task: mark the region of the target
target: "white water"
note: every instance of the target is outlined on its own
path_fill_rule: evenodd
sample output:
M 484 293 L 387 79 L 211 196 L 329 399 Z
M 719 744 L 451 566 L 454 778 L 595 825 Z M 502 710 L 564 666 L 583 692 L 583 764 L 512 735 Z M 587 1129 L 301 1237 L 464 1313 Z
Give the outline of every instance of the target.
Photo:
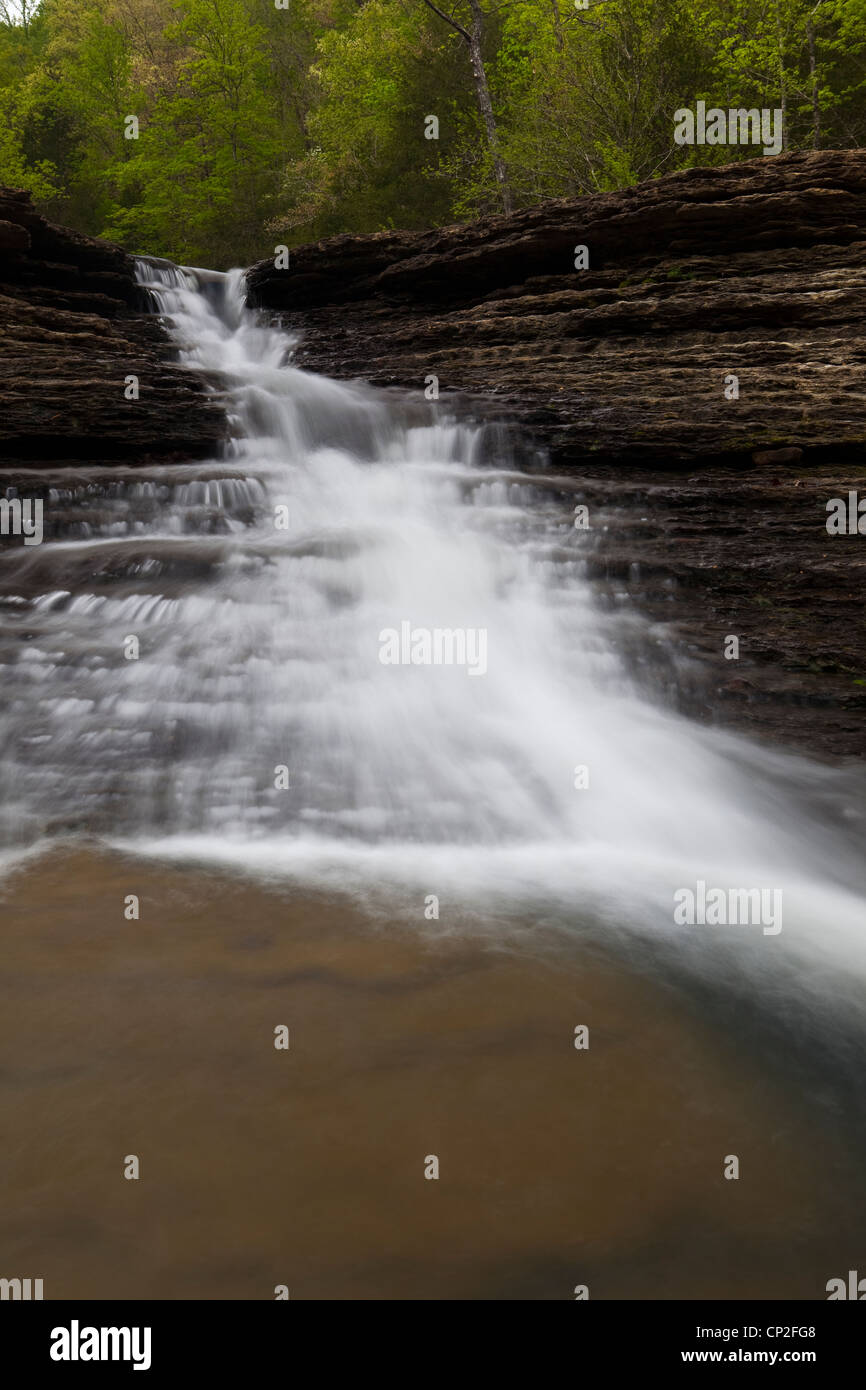
M 23 619 L 35 638 L 19 653 L 5 731 L 17 752 L 7 784 L 8 818 L 37 837 L 71 828 L 95 828 L 142 852 L 235 864 L 246 870 L 367 892 L 395 883 L 409 920 L 423 925 L 423 895 L 439 894 L 445 931 L 450 903 L 563 917 L 630 938 L 662 936 L 686 953 L 713 947 L 774 965 L 794 953 L 815 974 L 838 966 L 866 975 L 863 883 L 852 841 L 862 834 L 862 813 L 842 773 L 688 723 L 637 693 L 617 649 L 618 630 L 583 576 L 584 548 L 593 537 L 572 528 L 570 510 L 503 459 L 499 468 L 479 465 L 480 431 L 437 414 L 432 406 L 313 376 L 287 365 L 291 340 L 244 309 L 240 271 L 223 277 L 143 263 L 142 272 L 189 363 L 222 388 L 236 436 L 230 460 L 129 478 L 92 534 L 49 548 L 60 576 L 45 580 Z M 676 928 L 672 893 L 700 879 L 716 887 L 778 887 L 785 897 L 782 935 L 765 937 L 759 926 Z M 472 677 L 461 667 L 382 665 L 379 632 L 405 622 L 417 627 L 486 630 L 487 673 Z M 123 571 L 116 583 L 96 585 L 68 566 L 108 547 Z M 140 660 L 123 660 L 123 640 L 132 633 L 141 640 Z M 574 789 L 576 764 L 589 767 L 590 788 Z M 273 787 L 279 764 L 289 766 L 290 790 Z M 277 505 L 288 505 L 289 530 L 274 525 Z

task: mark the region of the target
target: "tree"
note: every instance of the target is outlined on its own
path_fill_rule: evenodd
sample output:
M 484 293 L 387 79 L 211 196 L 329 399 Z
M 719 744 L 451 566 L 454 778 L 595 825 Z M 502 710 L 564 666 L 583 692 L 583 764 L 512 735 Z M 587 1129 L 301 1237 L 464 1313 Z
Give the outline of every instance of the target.
M 25 38 L 28 36 L 32 22 L 38 8 L 38 0 L 0 0 L 0 24 L 11 29 L 19 26 Z
M 129 248 L 205 264 L 229 265 L 271 254 L 276 241 L 305 241 L 338 232 L 424 227 L 589 191 L 614 189 L 681 167 L 756 157 L 754 146 L 677 146 L 673 139 L 673 113 L 702 99 L 719 106 L 784 108 L 789 149 L 866 145 L 866 0 L 591 0 L 584 11 L 568 0 L 294 0 L 278 11 L 273 0 L 40 0 L 0 0 L 0 182 L 27 188 L 51 219 L 119 240 Z M 139 139 L 124 138 L 129 115 L 137 117 Z
M 387 226 L 423 227 L 449 218 L 453 192 L 441 163 L 439 141 L 424 139 L 425 117 L 438 112 L 444 132 L 455 129 L 472 88 L 462 63 L 455 66 L 437 21 L 429 21 L 427 11 L 412 0 L 369 0 L 343 25 L 320 36 L 311 70 L 315 83 L 312 108 L 306 118 L 307 149 L 287 170 L 283 190 L 283 209 L 270 227 L 282 236 L 303 240 L 345 230 L 374 231 Z
M 489 149 L 505 215 L 512 215 L 513 203 L 505 161 L 502 157 L 499 136 L 484 63 L 483 50 L 485 16 L 479 0 L 466 0 L 470 13 L 468 29 L 449 14 L 442 10 L 430 0 L 423 0 L 426 5 L 457 32 L 467 45 L 479 109 L 484 124 Z

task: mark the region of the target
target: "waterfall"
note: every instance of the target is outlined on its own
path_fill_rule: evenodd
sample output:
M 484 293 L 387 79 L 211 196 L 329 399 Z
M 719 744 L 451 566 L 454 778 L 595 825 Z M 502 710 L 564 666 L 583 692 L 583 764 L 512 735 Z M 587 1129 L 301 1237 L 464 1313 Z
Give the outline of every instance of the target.
M 836 969 L 866 974 L 862 880 L 863 801 L 859 776 L 691 723 L 642 690 L 627 659 L 625 633 L 635 614 L 617 617 L 600 606 L 585 570 L 594 532 L 575 527 L 568 486 L 522 469 L 503 444 L 492 463 L 484 429 L 420 398 L 322 379 L 292 366 L 293 338 L 245 307 L 243 272 L 207 273 L 143 259 L 138 274 L 168 324 L 184 364 L 203 375 L 224 402 L 232 436 L 225 457 L 205 464 L 99 471 L 53 485 L 46 504 L 72 517 L 67 536 L 18 553 L 17 593 L 4 592 L 4 837 L 7 845 L 39 844 L 83 831 L 143 853 L 189 857 L 361 892 L 389 883 L 486 906 L 549 914 L 627 939 L 663 939 L 687 959 L 711 949 L 768 977 L 792 960 L 811 980 Z M 674 922 L 675 893 L 702 883 L 726 891 L 782 892 L 784 929 L 774 935 L 757 925 L 685 927 Z

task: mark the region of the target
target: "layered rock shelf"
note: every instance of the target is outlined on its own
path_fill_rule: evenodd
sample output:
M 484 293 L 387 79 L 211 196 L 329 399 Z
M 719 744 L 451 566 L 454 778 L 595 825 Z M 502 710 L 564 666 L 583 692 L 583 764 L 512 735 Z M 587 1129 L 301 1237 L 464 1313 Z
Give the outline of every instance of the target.
M 302 336 L 296 360 L 313 371 L 420 389 L 432 374 L 442 390 L 478 396 L 527 425 L 561 463 L 582 466 L 590 459 L 665 468 L 719 460 L 747 463 L 755 452 L 790 448 L 837 463 L 843 453 L 859 455 L 866 440 L 866 150 L 844 150 L 790 155 L 676 173 L 623 191 L 543 204 L 518 214 L 420 233 L 388 232 L 366 237 L 342 236 L 291 251 L 288 269 L 263 260 L 248 273 L 251 302 L 279 312 Z M 738 377 L 739 399 L 726 399 L 725 378 Z
M 0 189 L 0 345 L 4 364 L 0 388 L 0 458 L 5 472 L 15 465 L 28 468 L 81 462 L 134 464 L 205 457 L 215 451 L 226 432 L 224 411 L 208 395 L 203 381 L 176 362 L 174 350 L 159 320 L 151 314 L 136 283 L 132 258 L 116 246 L 53 225 L 35 211 L 26 193 Z M 137 377 L 138 399 L 127 399 L 126 380 Z

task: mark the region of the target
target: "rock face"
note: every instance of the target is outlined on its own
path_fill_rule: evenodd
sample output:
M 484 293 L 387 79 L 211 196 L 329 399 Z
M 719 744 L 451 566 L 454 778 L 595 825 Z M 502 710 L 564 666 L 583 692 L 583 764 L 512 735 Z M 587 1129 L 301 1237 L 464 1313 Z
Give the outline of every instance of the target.
M 293 251 L 287 271 L 263 261 L 248 273 L 250 300 L 277 313 L 300 337 L 297 364 L 315 371 L 419 389 L 435 374 L 441 389 L 483 399 L 483 410 L 517 421 L 551 452 L 552 467 L 590 510 L 595 540 L 589 568 L 615 606 L 629 595 L 654 620 L 656 641 L 635 655 L 647 678 L 688 711 L 804 748 L 844 757 L 866 754 L 866 625 L 863 620 L 866 536 L 827 534 L 826 502 L 854 490 L 866 497 L 866 150 L 804 153 L 677 173 L 622 192 L 551 203 L 515 215 L 431 232 L 337 238 Z M 728 634 L 740 638 L 739 660 L 723 656 Z M 726 399 L 725 378 L 738 377 L 739 399 Z M 589 269 L 575 270 L 577 246 L 587 247 Z
M 627 598 L 653 621 L 634 655 L 636 668 L 658 692 L 689 715 L 730 725 L 804 751 L 843 758 L 866 757 L 866 625 L 862 606 L 866 581 L 866 535 L 828 535 L 826 503 L 855 489 L 866 500 L 866 467 L 822 465 L 810 468 L 770 464 L 745 470 L 721 465 L 692 474 L 669 470 L 597 470 L 581 477 L 573 497 L 588 506 L 596 541 L 588 568 L 615 612 Z M 738 659 L 725 658 L 726 639 L 733 634 L 739 641 Z
M 418 388 L 433 374 L 441 388 L 484 397 L 529 426 L 561 463 L 626 462 L 631 466 L 687 466 L 710 461 L 749 462 L 753 451 L 792 448 L 835 461 L 866 443 L 866 149 L 786 155 L 718 168 L 682 171 L 617 193 L 550 202 L 518 214 L 430 232 L 337 238 L 293 251 L 287 270 L 262 261 L 248 273 L 251 302 L 282 312 L 288 325 L 302 331 L 298 364 L 331 374 Z M 739 400 L 725 399 L 725 377 L 739 378 Z M 574 269 L 578 246 L 587 247 L 589 269 Z
M 5 471 L 15 465 L 28 468 L 84 461 L 139 463 L 202 457 L 213 453 L 226 431 L 224 412 L 207 396 L 203 382 L 175 362 L 173 349 L 158 319 L 150 315 L 135 281 L 132 259 L 120 248 L 50 224 L 34 210 L 28 194 L 0 189 L 0 342 L 4 365 L 0 388 L 0 460 Z M 130 374 L 139 379 L 139 400 L 125 399 L 125 378 Z

